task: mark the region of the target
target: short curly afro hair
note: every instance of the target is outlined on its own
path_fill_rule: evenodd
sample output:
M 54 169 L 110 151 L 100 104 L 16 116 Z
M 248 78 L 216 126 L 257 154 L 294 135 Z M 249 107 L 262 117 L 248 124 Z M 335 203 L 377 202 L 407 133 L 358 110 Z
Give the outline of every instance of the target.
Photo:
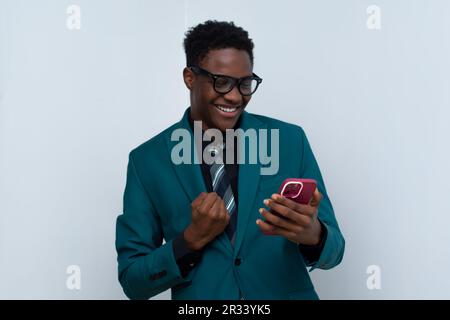
M 186 32 L 184 42 L 184 47 L 186 55 L 186 60 L 187 66 L 197 66 L 203 58 L 207 55 L 210 50 L 218 49 L 233 48 L 240 50 L 245 50 L 249 55 L 252 65 L 253 63 L 253 51 L 254 45 L 252 39 L 249 38 L 248 32 L 242 28 L 237 26 L 232 22 L 226 22 L 213 20 L 209 20 L 191 28 Z

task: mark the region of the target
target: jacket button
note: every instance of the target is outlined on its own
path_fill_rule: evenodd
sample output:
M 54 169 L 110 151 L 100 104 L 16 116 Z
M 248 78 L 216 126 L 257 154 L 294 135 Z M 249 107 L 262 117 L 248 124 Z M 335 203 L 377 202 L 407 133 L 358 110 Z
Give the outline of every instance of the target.
M 236 258 L 234 262 L 235 265 L 238 266 L 241 264 L 241 259 L 240 258 Z

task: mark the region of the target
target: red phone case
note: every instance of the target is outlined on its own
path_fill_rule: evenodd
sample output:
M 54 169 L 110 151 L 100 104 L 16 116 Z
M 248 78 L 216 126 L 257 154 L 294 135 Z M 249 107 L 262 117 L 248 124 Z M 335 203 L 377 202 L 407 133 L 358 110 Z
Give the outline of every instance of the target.
M 316 188 L 317 182 L 313 179 L 286 178 L 283 182 L 280 187 L 278 193 L 283 196 L 296 202 L 302 204 L 309 204 L 309 203 Z M 271 213 L 281 218 L 286 219 L 285 217 L 272 210 L 270 210 Z M 272 233 L 262 232 L 266 235 L 273 235 Z M 265 221 L 270 224 L 267 220 Z
M 307 204 L 309 203 L 316 188 L 317 184 L 314 179 L 307 179 L 289 178 L 285 179 L 279 189 L 279 194 L 296 202 L 302 204 Z

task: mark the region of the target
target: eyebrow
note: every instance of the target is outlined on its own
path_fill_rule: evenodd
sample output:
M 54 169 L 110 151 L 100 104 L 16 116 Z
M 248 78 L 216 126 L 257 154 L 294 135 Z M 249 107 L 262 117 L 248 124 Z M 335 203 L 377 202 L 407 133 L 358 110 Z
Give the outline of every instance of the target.
M 241 77 L 236 77 L 229 75 L 225 75 L 225 74 L 210 72 L 213 74 L 218 76 L 222 76 L 236 79 L 241 79 L 251 77 L 255 76 L 254 75 L 254 73 L 252 73 L 252 74 Z

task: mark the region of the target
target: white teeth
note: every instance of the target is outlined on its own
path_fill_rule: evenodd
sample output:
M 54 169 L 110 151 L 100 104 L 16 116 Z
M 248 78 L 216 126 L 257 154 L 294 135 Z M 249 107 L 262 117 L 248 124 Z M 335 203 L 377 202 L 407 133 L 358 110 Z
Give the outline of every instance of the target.
M 237 110 L 237 107 L 229 108 L 224 107 L 219 105 L 215 106 L 220 110 L 224 112 L 228 112 L 231 113 Z

